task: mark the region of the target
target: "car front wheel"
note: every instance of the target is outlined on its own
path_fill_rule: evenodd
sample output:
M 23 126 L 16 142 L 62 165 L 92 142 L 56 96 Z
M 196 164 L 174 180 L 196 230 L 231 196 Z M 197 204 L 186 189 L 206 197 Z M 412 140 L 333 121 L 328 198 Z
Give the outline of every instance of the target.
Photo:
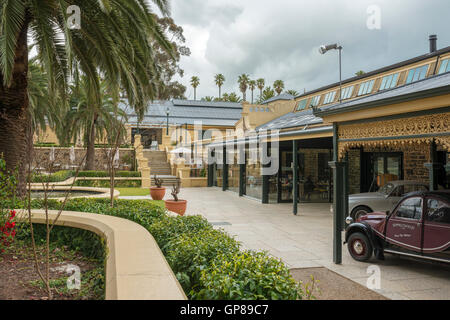
M 348 240 L 348 248 L 349 252 L 353 259 L 360 261 L 368 261 L 371 257 L 373 252 L 373 248 L 371 242 L 365 234 L 358 232 L 354 232 L 356 233 L 351 234 Z

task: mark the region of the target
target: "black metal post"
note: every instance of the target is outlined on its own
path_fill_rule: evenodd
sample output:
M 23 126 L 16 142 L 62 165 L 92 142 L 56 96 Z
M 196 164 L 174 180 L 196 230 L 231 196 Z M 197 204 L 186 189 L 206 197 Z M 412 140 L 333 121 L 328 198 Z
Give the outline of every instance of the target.
M 345 210 L 345 194 L 344 171 L 345 163 L 339 162 L 338 149 L 338 125 L 333 122 L 333 161 L 328 163 L 333 170 L 333 260 L 335 264 L 342 264 L 342 237 L 341 233 L 345 216 L 344 212 Z
M 430 163 L 426 163 L 424 166 L 429 170 L 429 185 L 430 191 L 434 191 L 438 189 L 438 178 L 439 170 L 443 164 L 439 163 L 436 162 L 437 158 L 437 150 L 436 143 L 433 141 L 430 145 Z
M 223 166 L 222 164 L 223 171 L 223 175 L 222 190 L 225 191 L 228 189 L 228 170 L 227 157 L 226 146 L 224 146 L 223 149 Z
M 299 181 L 298 166 L 298 140 L 293 140 L 293 214 L 296 215 L 298 214 L 298 185 Z
M 169 133 L 169 112 L 167 109 L 166 113 L 167 119 L 166 134 L 168 137 Z

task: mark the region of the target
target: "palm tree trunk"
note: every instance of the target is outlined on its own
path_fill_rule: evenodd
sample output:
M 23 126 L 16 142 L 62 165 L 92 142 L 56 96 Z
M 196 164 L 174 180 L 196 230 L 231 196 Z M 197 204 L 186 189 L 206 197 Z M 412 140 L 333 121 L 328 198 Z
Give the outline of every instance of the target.
M 221 99 L 221 86 L 219 86 L 219 99 Z
M 29 103 L 27 94 L 28 80 L 28 58 L 27 35 L 29 19 L 26 15 L 24 23 L 18 37 L 11 83 L 8 87 L 3 84 L 3 76 L 0 71 L 0 156 L 3 155 L 8 170 L 18 170 L 18 193 L 23 196 L 26 191 L 26 158 L 27 136 L 30 124 L 28 112 Z
M 98 118 L 98 114 L 94 113 L 93 120 L 90 130 L 89 137 L 87 144 L 86 167 L 85 165 L 85 170 L 94 170 L 95 166 L 95 137 L 96 139 L 95 133 L 96 127 L 95 129 L 96 122 Z

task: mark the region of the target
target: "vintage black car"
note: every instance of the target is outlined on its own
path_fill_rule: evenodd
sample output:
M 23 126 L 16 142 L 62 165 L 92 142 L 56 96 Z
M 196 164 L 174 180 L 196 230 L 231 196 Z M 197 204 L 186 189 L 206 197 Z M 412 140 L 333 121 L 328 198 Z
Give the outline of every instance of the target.
M 442 262 L 450 264 L 450 191 L 426 191 L 424 192 L 413 192 L 406 195 L 402 198 L 391 212 L 375 212 L 359 217 L 355 223 L 352 218 L 348 216 L 345 240 L 350 254 L 357 261 L 368 261 L 374 252 L 377 259 L 384 259 L 384 253 L 390 253 Z

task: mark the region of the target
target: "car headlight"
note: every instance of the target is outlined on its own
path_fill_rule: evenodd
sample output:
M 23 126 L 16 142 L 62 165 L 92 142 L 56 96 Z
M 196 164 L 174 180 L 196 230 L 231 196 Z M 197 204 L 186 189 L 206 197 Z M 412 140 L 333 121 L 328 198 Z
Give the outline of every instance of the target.
M 345 221 L 347 222 L 345 223 L 349 225 L 352 224 L 354 222 L 352 217 L 348 216 Z

